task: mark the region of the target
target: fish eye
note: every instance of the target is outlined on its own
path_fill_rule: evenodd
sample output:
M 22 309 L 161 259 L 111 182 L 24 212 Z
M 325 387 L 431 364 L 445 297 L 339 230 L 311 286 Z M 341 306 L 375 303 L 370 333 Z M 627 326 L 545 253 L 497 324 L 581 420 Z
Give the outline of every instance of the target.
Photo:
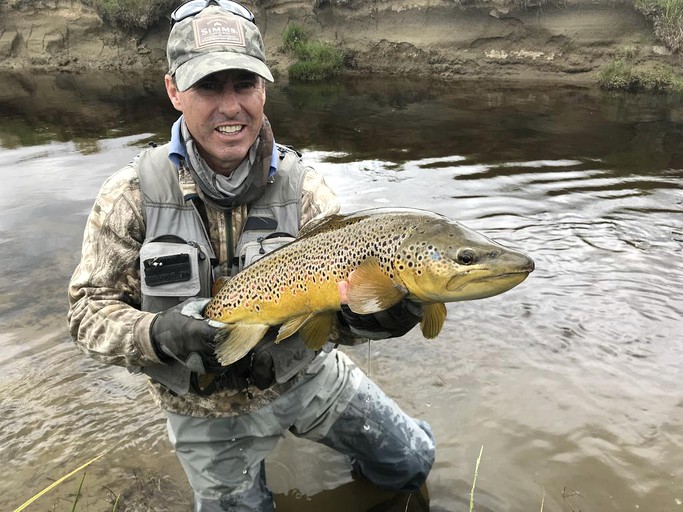
M 457 260 L 459 264 L 465 265 L 469 265 L 475 262 L 475 254 L 473 250 L 469 249 L 463 249 L 457 253 Z

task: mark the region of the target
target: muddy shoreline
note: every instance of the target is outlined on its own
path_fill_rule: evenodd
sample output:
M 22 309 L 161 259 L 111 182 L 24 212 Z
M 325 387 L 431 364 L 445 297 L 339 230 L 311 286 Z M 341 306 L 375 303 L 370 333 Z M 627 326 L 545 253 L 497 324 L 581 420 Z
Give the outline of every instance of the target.
M 626 53 L 638 64 L 665 63 L 680 69 L 683 56 L 669 52 L 655 37 L 651 23 L 627 1 L 572 0 L 557 6 L 529 7 L 507 6 L 505 1 L 473 1 L 459 3 L 426 0 L 362 2 L 358 0 L 299 1 L 295 0 L 273 0 L 251 4 L 265 37 L 269 63 L 279 81 L 286 80 L 289 57 L 282 48 L 281 34 L 288 23 L 301 24 L 314 37 L 333 42 L 348 51 L 348 73 L 383 74 L 449 79 L 476 78 L 585 83 L 595 83 L 597 75 L 606 64 Z M 168 33 L 168 20 L 162 20 L 146 31 L 126 32 L 105 23 L 92 8 L 73 1 L 54 0 L 34 2 L 11 2 L 0 4 L 0 70 L 38 70 L 52 72 L 75 72 L 87 70 L 127 70 L 141 72 L 165 72 L 165 43 Z

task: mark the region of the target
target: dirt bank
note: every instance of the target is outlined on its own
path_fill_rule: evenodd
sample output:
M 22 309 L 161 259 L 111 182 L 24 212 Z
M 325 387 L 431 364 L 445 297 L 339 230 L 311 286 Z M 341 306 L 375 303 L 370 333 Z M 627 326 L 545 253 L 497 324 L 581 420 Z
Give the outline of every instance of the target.
M 651 24 L 626 1 L 567 0 L 560 6 L 527 7 L 509 6 L 510 1 L 396 0 L 262 0 L 251 4 L 266 38 L 269 62 L 281 79 L 285 78 L 288 58 L 281 48 L 281 34 L 286 24 L 294 22 L 303 25 L 316 37 L 336 42 L 349 51 L 348 65 L 353 72 L 403 74 L 449 78 L 466 77 L 490 77 L 593 82 L 600 67 L 625 53 L 639 61 L 662 61 L 680 68 L 683 57 L 671 54 L 655 39 Z M 0 68 L 61 70 L 106 69 L 165 70 L 164 46 L 169 24 L 164 20 L 145 32 L 127 33 L 105 24 L 93 9 L 75 1 L 58 0 L 0 2 Z

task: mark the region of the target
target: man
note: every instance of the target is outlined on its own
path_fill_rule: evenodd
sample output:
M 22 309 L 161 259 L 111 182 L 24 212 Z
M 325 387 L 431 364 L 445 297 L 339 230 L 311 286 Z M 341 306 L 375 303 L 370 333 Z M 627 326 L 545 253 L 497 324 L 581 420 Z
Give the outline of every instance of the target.
M 235 2 L 194 0 L 174 10 L 167 49 L 169 70 L 164 83 L 173 106 L 183 114 L 172 128 L 171 142 L 145 151 L 106 181 L 99 193 L 85 229 L 81 261 L 69 285 L 70 308 L 68 318 L 73 339 L 79 348 L 95 359 L 147 374 L 154 401 L 166 411 L 170 440 L 194 490 L 196 511 L 273 511 L 273 498 L 265 483 L 264 459 L 285 431 L 328 445 L 349 457 L 358 473 L 384 489 L 411 492 L 421 487 L 434 461 L 434 441 L 429 426 L 406 415 L 331 342 L 319 353 L 306 349 L 297 335 L 276 345 L 271 335 L 242 360 L 224 369 L 212 355 L 216 324 L 200 315 L 210 296 L 212 282 L 229 277 L 259 256 L 294 236 L 306 222 L 339 212 L 339 203 L 320 175 L 302 163 L 298 153 L 276 144 L 263 108 L 266 100 L 265 80 L 274 81 L 265 61 L 262 38 L 249 11 Z M 403 335 L 420 320 L 421 306 L 405 301 L 385 312 L 359 317 L 346 308 L 339 316 L 332 342 L 350 344 Z

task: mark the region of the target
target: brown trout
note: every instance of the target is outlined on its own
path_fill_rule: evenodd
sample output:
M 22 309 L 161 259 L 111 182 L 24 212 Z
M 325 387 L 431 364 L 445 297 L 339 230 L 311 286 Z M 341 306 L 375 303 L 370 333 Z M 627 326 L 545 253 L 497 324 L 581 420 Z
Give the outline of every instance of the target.
M 405 297 L 423 304 L 424 314 L 420 324 L 425 338 L 434 338 L 439 334 L 446 318 L 445 302 L 481 299 L 502 293 L 521 283 L 534 268 L 533 260 L 519 252 L 508 249 L 479 233 L 441 215 L 422 210 L 381 208 L 344 215 L 335 215 L 304 227 L 297 239 L 265 256 L 229 280 L 204 309 L 206 317 L 226 323 L 217 336 L 216 355 L 221 364 L 228 365 L 240 359 L 259 342 L 271 326 L 281 325 L 276 338 L 278 342 L 298 332 L 308 347 L 315 350 L 321 348 L 328 338 L 341 305 L 338 282 L 348 280 L 348 307 L 357 314 L 369 314 L 387 309 Z

